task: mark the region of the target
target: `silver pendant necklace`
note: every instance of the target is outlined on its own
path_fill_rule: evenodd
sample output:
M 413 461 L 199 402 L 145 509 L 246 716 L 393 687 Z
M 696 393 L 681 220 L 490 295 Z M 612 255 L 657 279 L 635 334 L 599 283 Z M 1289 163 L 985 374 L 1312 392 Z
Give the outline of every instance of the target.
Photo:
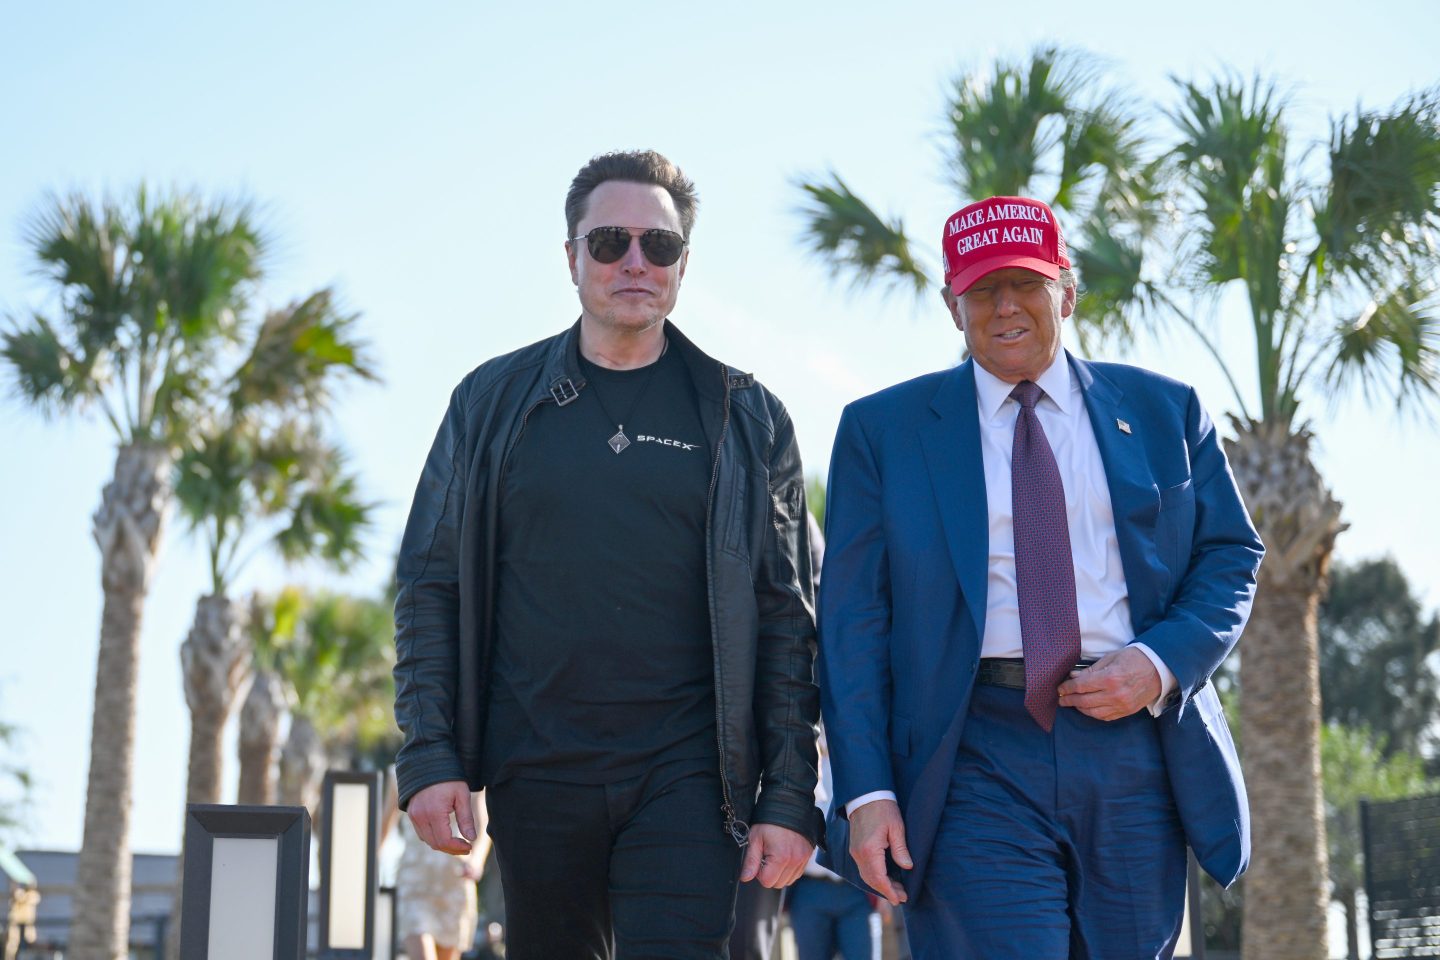
M 624 431 L 623 421 L 617 420 L 609 413 L 598 390 L 596 380 L 592 378 L 591 385 L 595 398 L 607 420 L 617 423 L 617 432 L 606 441 L 608 446 L 618 455 L 633 444 Z M 654 377 L 655 372 L 668 349 L 668 336 L 664 342 L 660 355 L 649 366 L 640 388 L 625 415 L 624 419 L 630 419 L 634 413 Z

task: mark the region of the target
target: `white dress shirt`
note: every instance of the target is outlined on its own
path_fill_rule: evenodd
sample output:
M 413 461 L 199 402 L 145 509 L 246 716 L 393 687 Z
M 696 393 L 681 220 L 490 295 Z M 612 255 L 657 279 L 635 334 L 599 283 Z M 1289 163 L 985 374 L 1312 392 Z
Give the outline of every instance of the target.
M 1037 415 L 1056 460 L 1064 491 L 1075 579 L 1082 659 L 1097 659 L 1130 643 L 1150 658 L 1161 678 L 1161 693 L 1148 709 L 1158 716 L 1176 683 L 1173 673 L 1147 645 L 1135 642 L 1107 478 L 1081 388 L 1062 350 L 1035 382 L 1045 393 L 1036 406 Z M 1014 387 L 974 363 L 976 393 L 988 511 L 989 542 L 986 617 L 981 657 L 1020 658 L 1022 654 L 1013 536 L 1011 459 L 1015 424 L 1021 405 L 1009 396 Z M 860 795 L 846 804 L 847 813 L 874 799 L 895 799 L 889 790 Z

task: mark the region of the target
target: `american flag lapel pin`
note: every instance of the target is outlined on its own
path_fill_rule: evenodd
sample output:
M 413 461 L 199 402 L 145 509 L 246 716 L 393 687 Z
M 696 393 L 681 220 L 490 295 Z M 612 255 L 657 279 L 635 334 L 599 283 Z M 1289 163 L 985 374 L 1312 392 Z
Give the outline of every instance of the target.
M 1125 420 L 1117 418 L 1116 423 L 1118 429 L 1123 433 L 1127 435 L 1132 435 L 1132 430 L 1130 424 Z

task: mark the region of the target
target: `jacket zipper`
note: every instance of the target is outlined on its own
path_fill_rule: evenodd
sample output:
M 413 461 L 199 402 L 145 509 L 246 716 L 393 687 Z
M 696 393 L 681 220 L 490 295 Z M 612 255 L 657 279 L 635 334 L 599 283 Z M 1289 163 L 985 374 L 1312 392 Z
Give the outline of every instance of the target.
M 726 769 L 723 729 L 723 681 L 715 611 L 713 557 L 713 505 L 722 448 L 727 436 L 730 413 L 730 382 L 727 369 L 721 363 L 720 370 L 724 386 L 721 429 L 717 441 L 706 505 L 707 581 L 711 611 L 712 652 L 715 668 L 716 736 L 725 828 L 737 845 L 743 848 L 748 843 L 749 825 L 736 817 Z
M 528 408 L 522 416 L 519 427 L 507 446 L 500 464 L 500 475 L 503 479 L 505 467 L 512 451 L 522 437 L 528 421 L 528 417 L 542 404 L 556 402 L 552 399 L 542 398 L 537 400 Z
M 527 425 L 529 416 L 540 406 L 547 403 L 555 403 L 559 406 L 559 402 L 552 392 L 551 396 L 541 397 L 534 402 L 525 410 L 518 428 L 506 447 L 500 465 L 500 475 L 502 478 L 510 455 L 522 437 Z M 578 386 L 572 384 L 572 388 L 575 392 L 575 398 L 578 398 L 579 390 L 586 384 L 583 379 Z

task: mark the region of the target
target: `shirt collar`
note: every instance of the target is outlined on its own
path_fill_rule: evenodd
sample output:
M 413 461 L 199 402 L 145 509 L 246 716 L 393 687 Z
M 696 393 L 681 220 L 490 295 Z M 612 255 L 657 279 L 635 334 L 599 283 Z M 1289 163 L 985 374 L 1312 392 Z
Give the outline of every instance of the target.
M 1035 381 L 1052 403 L 1064 414 L 1070 413 L 1073 405 L 1073 392 L 1076 385 L 1068 361 L 1068 352 L 1062 349 L 1058 351 L 1052 363 Z M 978 362 L 974 366 L 977 400 L 980 412 L 985 419 L 996 419 L 1015 386 L 1001 380 L 982 367 Z

